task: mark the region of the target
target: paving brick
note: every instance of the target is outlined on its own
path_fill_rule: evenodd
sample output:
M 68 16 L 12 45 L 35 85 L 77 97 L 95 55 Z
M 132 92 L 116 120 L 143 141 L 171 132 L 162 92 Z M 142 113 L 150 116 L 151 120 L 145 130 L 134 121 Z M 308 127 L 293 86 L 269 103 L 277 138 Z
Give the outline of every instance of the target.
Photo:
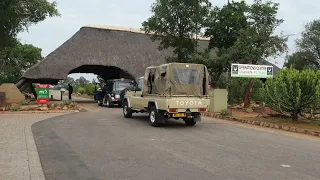
M 39 121 L 57 116 L 62 114 L 0 114 L 0 180 L 45 180 L 44 176 L 34 139 L 31 129 L 31 125 Z

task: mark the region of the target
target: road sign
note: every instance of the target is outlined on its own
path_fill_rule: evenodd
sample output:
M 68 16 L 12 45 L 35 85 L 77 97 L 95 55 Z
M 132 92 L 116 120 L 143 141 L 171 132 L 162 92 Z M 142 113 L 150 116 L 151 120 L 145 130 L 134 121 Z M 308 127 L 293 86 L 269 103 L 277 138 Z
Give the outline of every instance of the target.
M 49 96 L 50 92 L 49 90 L 50 86 L 48 85 L 43 85 L 39 84 L 36 86 L 37 98 L 37 103 L 40 104 L 48 104 L 49 102 Z
M 231 67 L 231 77 L 238 77 L 257 78 L 272 78 L 273 76 L 273 66 L 261 65 L 243 64 L 232 64 Z

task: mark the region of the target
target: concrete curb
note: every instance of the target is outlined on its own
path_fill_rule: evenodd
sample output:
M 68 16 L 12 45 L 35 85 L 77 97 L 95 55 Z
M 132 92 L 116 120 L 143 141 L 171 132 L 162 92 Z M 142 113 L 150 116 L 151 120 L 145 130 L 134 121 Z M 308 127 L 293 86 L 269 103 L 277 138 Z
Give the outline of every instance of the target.
M 54 113 L 71 113 L 80 112 L 82 111 L 72 110 L 66 110 L 62 111 L 12 111 L 14 112 L 10 111 L 0 111 L 0 114 L 39 114 Z
M 320 131 L 316 131 L 305 129 L 295 127 L 291 126 L 283 126 L 271 123 L 256 121 L 252 120 L 248 120 L 235 117 L 225 116 L 223 116 L 219 114 L 207 112 L 201 114 L 204 116 L 211 117 L 220 119 L 224 120 L 241 122 L 242 123 L 254 125 L 259 126 L 276 129 L 292 132 L 310 135 L 317 137 L 320 137 Z

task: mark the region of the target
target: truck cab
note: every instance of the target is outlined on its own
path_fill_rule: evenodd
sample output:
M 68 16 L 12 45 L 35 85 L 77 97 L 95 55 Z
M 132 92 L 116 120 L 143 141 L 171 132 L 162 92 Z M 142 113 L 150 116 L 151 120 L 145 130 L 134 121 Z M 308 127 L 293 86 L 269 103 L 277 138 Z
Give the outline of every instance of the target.
M 206 112 L 209 107 L 210 103 L 208 95 L 208 73 L 207 68 L 204 64 L 180 63 L 170 63 L 157 66 L 153 66 L 146 68 L 145 73 L 143 77 L 138 78 L 137 83 L 133 91 L 126 92 L 123 101 L 123 111 L 124 117 L 131 118 L 133 113 L 149 113 L 150 122 L 152 126 L 159 126 L 162 124 L 166 124 L 169 118 L 177 119 L 183 119 L 186 125 L 192 126 L 201 120 L 201 113 Z

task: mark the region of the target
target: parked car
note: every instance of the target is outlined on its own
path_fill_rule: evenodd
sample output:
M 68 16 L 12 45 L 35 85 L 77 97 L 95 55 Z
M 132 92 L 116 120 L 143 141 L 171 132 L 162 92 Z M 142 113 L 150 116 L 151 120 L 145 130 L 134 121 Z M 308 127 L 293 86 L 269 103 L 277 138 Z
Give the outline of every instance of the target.
M 121 78 L 123 79 L 115 79 L 107 80 L 105 85 L 102 89 L 98 89 L 95 95 L 95 99 L 99 100 L 98 101 L 98 105 L 100 106 L 113 107 L 116 105 L 122 107 L 122 102 L 126 91 L 131 89 L 134 87 L 133 84 L 134 81 L 129 79 L 125 79 Z

